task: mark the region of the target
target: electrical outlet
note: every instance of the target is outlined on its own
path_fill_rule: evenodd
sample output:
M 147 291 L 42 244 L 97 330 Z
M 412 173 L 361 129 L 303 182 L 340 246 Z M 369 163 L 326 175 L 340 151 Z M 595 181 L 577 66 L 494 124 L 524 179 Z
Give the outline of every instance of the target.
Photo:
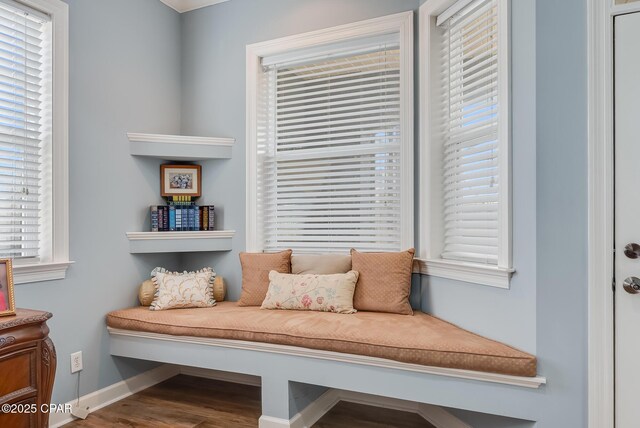
M 82 352 L 83 351 L 77 351 L 79 352 L 72 353 L 71 356 L 71 373 L 75 373 L 80 371 L 83 369 Z

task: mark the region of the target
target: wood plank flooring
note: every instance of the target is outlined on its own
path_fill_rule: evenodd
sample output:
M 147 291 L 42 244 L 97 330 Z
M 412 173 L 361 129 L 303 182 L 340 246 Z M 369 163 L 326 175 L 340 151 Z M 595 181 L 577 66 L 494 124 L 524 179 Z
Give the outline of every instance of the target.
M 180 375 L 131 396 L 93 413 L 85 420 L 78 420 L 64 426 L 70 428 L 134 427 L 139 428 L 254 428 L 258 426 L 258 420 L 261 414 L 261 404 L 260 389 L 256 387 L 188 376 Z M 395 427 L 400 428 L 435 428 L 416 414 L 350 403 L 341 402 L 315 424 L 314 428 L 360 427 L 369 428 Z

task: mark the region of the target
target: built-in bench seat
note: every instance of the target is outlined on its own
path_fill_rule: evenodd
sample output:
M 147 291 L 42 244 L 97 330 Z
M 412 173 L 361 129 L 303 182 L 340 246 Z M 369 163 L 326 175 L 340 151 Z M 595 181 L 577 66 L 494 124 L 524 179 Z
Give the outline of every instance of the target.
M 239 307 L 233 302 L 221 302 L 212 308 L 182 309 L 163 311 L 151 311 L 146 307 L 138 307 L 114 311 L 107 315 L 107 325 L 115 329 L 137 331 L 182 336 L 261 342 L 375 357 L 421 365 L 530 377 L 536 376 L 536 357 L 506 345 L 477 335 L 437 318 L 421 312 L 415 312 L 413 316 L 370 312 L 360 312 L 350 315 L 305 311 L 263 310 L 258 307 Z

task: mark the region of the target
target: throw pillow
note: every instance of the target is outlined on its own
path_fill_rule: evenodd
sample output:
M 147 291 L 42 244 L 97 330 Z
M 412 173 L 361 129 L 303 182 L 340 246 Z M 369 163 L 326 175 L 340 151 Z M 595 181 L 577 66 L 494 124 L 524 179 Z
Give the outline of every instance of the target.
M 138 296 L 141 306 L 149 306 L 153 301 L 155 294 L 156 288 L 153 280 L 149 279 L 144 281 L 140 286 Z
M 265 298 L 269 285 L 269 272 L 272 270 L 283 273 L 291 273 L 291 249 L 276 253 L 241 253 L 239 255 L 242 268 L 242 289 L 240 298 L 238 302 L 238 306 L 260 306 Z
M 163 310 L 177 308 L 210 307 L 215 306 L 215 301 L 213 297 L 213 283 L 215 279 L 215 272 L 210 268 L 206 268 L 193 272 L 170 272 L 160 267 L 153 270 L 151 274 L 156 289 L 153 301 L 150 306 L 150 310 Z
M 291 260 L 291 273 L 296 274 L 328 274 L 345 273 L 351 271 L 351 258 L 349 255 L 341 254 L 321 254 L 317 255 L 305 254 L 303 255 L 292 255 Z
M 269 274 L 270 285 L 261 309 L 281 309 L 318 311 L 348 314 L 357 312 L 353 306 L 353 297 L 358 279 L 358 272 L 352 271 L 342 274 L 331 274 L 327 275 L 311 274 L 300 275 L 279 273 L 273 270 Z
M 360 275 L 354 296 L 354 307 L 358 310 L 413 315 L 409 300 L 413 262 L 414 248 L 401 252 L 361 253 L 352 248 L 351 252 L 352 260 L 352 269 L 358 271 Z

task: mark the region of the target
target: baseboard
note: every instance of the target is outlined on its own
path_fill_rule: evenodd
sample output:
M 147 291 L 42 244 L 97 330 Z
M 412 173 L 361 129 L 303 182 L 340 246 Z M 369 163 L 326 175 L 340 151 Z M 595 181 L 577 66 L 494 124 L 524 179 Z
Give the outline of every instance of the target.
M 290 420 L 279 418 L 272 417 L 263 415 L 259 419 L 259 423 L 258 428 L 290 428 Z
M 161 382 L 175 376 L 180 373 L 180 368 L 172 365 L 163 365 L 156 368 L 116 383 L 99 390 L 80 397 L 80 405 L 83 407 L 89 407 L 91 413 L 102 408 Z M 72 415 L 64 413 L 55 413 L 50 415 L 49 428 L 56 428 L 67 424 L 75 419 Z M 72 400 L 68 404 L 76 404 L 77 400 Z

